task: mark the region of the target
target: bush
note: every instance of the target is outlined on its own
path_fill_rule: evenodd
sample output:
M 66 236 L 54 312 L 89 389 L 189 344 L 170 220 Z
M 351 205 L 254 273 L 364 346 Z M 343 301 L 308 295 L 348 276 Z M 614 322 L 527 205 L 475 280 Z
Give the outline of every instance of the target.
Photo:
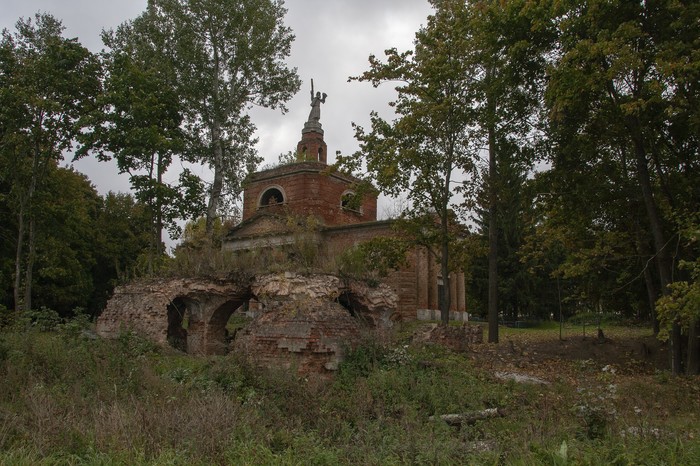
M 85 334 L 86 331 L 90 329 L 91 325 L 91 320 L 89 314 L 86 313 L 85 309 L 78 307 L 73 310 L 73 317 L 69 319 L 63 324 L 61 325 L 59 329 L 63 334 L 69 338 L 75 339 Z
M 389 272 L 405 265 L 406 261 L 406 255 L 409 246 L 407 242 L 398 238 L 386 237 L 377 237 L 346 250 L 339 258 L 339 273 L 346 277 L 375 283 L 387 276 Z
M 380 367 L 384 364 L 387 350 L 376 342 L 370 340 L 347 352 L 343 361 L 339 366 L 338 371 L 338 380 L 341 385 L 349 384 L 359 377 L 365 377 Z
M 42 306 L 39 310 L 33 310 L 25 311 L 22 317 L 25 323 L 26 323 L 42 332 L 46 332 L 55 331 L 62 322 L 61 318 L 57 312 L 46 307 Z
M 13 318 L 12 313 L 8 308 L 1 304 L 0 305 L 0 330 L 11 325 Z

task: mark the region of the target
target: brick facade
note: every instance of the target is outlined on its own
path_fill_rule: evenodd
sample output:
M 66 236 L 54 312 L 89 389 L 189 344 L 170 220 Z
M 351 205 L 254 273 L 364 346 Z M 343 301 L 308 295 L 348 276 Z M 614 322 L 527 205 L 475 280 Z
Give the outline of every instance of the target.
M 322 130 L 317 130 L 315 131 L 305 127 L 302 133 L 302 137 L 297 146 L 297 153 L 301 159 L 308 161 L 318 161 L 324 164 L 327 164 L 327 146 L 323 138 L 323 134 Z
M 395 235 L 391 221 L 377 221 L 377 192 L 365 192 L 360 202 L 345 204 L 345 196 L 354 194 L 359 179 L 333 170 L 326 163 L 327 148 L 321 130 L 312 130 L 305 126 L 298 144 L 298 153 L 303 154 L 302 161 L 258 172 L 252 175 L 244 191 L 243 222 L 229 233 L 223 249 L 233 250 L 282 246 L 293 241 L 293 235 L 285 228 L 283 219 L 291 217 L 306 218 L 310 216 L 316 218 L 320 226 L 315 239 L 321 252 L 327 257 L 333 257 L 358 244 L 376 237 Z M 466 312 L 465 278 L 463 273 L 453 273 L 445 280 L 440 279 L 438 261 L 424 248 L 416 248 L 409 253 L 405 267 L 390 274 L 386 282 L 398 296 L 397 318 L 411 320 L 427 313 L 421 311 L 439 309 L 439 290 L 442 285 L 449 288 L 451 299 L 451 311 L 459 321 Z
M 377 193 L 365 193 L 358 208 L 354 208 L 343 206 L 343 196 L 354 192 L 358 180 L 351 176 L 329 171 L 329 167 L 322 162 L 305 161 L 258 172 L 252 175 L 244 191 L 243 214 L 243 222 L 264 211 L 278 212 L 283 208 L 285 213 L 306 217 L 312 215 L 316 217 L 325 225 L 342 225 L 366 222 L 376 220 L 377 212 Z

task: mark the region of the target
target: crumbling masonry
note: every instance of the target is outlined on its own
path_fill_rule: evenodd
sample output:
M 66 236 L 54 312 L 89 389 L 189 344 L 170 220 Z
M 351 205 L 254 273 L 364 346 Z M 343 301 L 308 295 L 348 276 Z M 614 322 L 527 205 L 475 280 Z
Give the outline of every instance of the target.
M 129 284 L 118 288 L 97 322 L 97 333 L 104 338 L 114 338 L 124 331 L 134 331 L 160 344 L 167 344 L 191 354 L 225 354 L 231 351 L 240 352 L 264 366 L 294 369 L 300 374 L 319 373 L 335 370 L 345 350 L 356 345 L 363 330 L 381 331 L 391 326 L 396 309 L 397 297 L 386 285 L 370 288 L 359 282 L 346 283 L 331 275 L 300 275 L 293 273 L 260 275 L 248 283 L 189 279 L 161 280 Z M 236 335 L 229 335 L 226 326 L 233 313 L 246 313 L 246 304 L 252 299 L 261 304 L 253 321 Z

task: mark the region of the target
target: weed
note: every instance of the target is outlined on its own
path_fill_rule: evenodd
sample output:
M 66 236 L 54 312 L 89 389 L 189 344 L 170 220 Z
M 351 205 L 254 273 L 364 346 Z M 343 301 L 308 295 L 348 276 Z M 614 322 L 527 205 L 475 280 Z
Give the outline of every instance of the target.
M 601 371 L 602 363 L 571 364 L 572 384 L 565 379 L 546 387 L 494 382 L 489 372 L 471 359 L 481 353 L 456 354 L 437 346 L 383 346 L 369 338 L 347 357 L 334 381 L 326 384 L 307 382 L 288 372 L 260 370 L 233 353 L 224 357 L 197 358 L 159 350 L 137 335 L 126 333 L 114 341 L 67 338 L 64 327 L 54 332 L 42 332 L 32 325 L 29 329 L 0 331 L 0 464 L 487 464 L 700 464 L 700 432 L 697 427 L 697 380 L 669 378 L 663 385 L 652 375 L 632 379 L 621 372 Z M 473 412 L 497 406 L 505 415 L 454 428 L 440 421 L 429 421 L 431 415 Z
M 386 354 L 386 349 L 374 341 L 366 341 L 355 348 L 345 352 L 345 358 L 339 367 L 337 380 L 340 386 L 344 386 L 352 383 L 359 377 L 365 377 L 380 367 L 384 363 Z
M 25 311 L 20 319 L 27 326 L 33 327 L 43 332 L 47 332 L 55 330 L 63 321 L 57 312 L 46 307 L 42 306 L 39 310 L 31 310 Z

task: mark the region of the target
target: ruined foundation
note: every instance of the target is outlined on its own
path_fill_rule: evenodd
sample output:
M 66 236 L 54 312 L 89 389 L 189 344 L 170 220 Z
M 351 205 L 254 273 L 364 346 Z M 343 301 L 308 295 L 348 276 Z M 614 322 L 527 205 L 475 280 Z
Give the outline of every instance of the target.
M 190 354 L 225 354 L 231 351 L 240 352 L 260 366 L 289 369 L 301 375 L 314 373 L 321 374 L 336 370 L 345 351 L 356 346 L 363 331 L 380 331 L 390 327 L 396 314 L 397 295 L 384 285 L 373 288 L 359 282 L 347 283 L 332 275 L 304 275 L 293 273 L 259 275 L 247 283 L 187 279 L 163 280 L 135 283 L 118 287 L 96 324 L 97 333 L 104 338 L 115 338 L 123 331 L 134 331 L 162 345 L 167 344 Z M 231 336 L 226 328 L 232 314 L 248 312 L 248 303 L 254 300 L 257 304 L 252 323 Z

